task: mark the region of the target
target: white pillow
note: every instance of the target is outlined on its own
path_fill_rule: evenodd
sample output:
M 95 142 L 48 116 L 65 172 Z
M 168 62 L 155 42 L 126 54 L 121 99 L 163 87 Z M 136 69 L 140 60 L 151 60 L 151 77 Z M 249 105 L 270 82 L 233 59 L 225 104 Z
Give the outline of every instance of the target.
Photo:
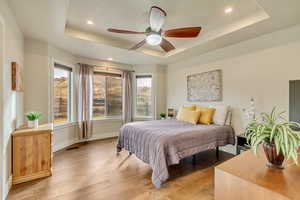
M 216 124 L 221 125 L 225 125 L 228 111 L 229 111 L 229 106 L 223 105 L 217 105 L 213 106 L 208 106 L 216 109 L 213 117 L 213 123 Z
M 181 105 L 177 112 L 176 119 L 179 120 L 180 113 L 181 113 L 183 105 L 182 107 Z

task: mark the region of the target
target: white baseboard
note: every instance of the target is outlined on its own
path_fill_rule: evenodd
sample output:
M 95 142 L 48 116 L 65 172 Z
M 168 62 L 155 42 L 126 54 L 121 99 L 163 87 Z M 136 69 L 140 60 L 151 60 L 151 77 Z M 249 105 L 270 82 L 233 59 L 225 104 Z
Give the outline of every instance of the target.
M 116 137 L 118 136 L 118 132 L 108 132 L 110 133 L 97 134 L 93 134 L 93 137 L 87 140 L 90 141 L 96 140 L 109 138 Z
M 79 142 L 90 141 L 92 141 L 102 139 L 110 138 L 118 136 L 118 132 L 109 132 L 111 133 L 94 134 L 93 137 L 87 140 L 82 140 L 74 139 L 67 142 L 66 142 L 59 144 L 55 144 L 53 147 L 53 152 L 55 152 L 65 148 Z
M 5 183 L 3 190 L 3 195 L 4 199 L 7 199 L 9 192 L 12 186 L 12 173 L 9 177 L 8 181 Z
M 54 144 L 53 148 L 53 152 L 55 152 L 65 148 L 78 142 L 78 140 L 76 139 L 72 139 L 74 140 L 70 140 L 70 141 L 58 144 Z

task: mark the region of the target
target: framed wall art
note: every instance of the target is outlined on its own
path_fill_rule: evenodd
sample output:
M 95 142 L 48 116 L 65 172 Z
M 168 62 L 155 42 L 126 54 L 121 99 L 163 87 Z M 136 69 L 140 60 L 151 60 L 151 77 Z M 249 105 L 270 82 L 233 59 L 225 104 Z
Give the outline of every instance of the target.
M 202 102 L 218 101 L 222 101 L 222 71 L 220 70 L 215 70 L 213 71 L 212 71 L 201 73 L 194 74 L 187 76 L 187 100 L 193 102 L 197 101 Z
M 12 62 L 11 64 L 12 78 L 12 90 L 15 91 L 23 91 L 23 70 L 21 66 L 16 62 Z

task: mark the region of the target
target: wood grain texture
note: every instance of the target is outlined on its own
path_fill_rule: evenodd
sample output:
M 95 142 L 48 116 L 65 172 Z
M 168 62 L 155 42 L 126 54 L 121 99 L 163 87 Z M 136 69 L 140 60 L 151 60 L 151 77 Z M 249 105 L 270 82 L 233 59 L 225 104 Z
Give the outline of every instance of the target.
M 168 52 L 175 49 L 174 45 L 170 42 L 167 40 L 163 38 L 161 44 L 160 45 L 162 49 L 166 52 Z
M 145 32 L 140 32 L 127 30 L 123 30 L 119 29 L 118 29 L 111 28 L 107 29 L 107 31 L 115 33 L 119 33 L 130 34 L 145 34 Z
M 184 28 L 180 28 L 168 30 L 164 32 L 164 36 L 168 37 L 185 38 L 190 38 L 197 37 L 199 34 L 202 28 L 200 27 L 188 27 Z
M 180 164 L 170 167 L 171 178 L 161 189 L 157 189 L 152 185 L 151 178 L 152 171 L 150 167 L 138 159 L 133 155 L 129 156 L 127 151 L 123 151 L 117 157 L 116 152 L 116 139 L 111 139 L 102 141 L 90 142 L 87 144 L 79 145 L 78 149 L 69 150 L 57 152 L 54 156 L 53 175 L 47 178 L 41 179 L 26 183 L 15 185 L 10 192 L 9 199 L 27 200 L 32 199 L 41 199 L 70 200 L 74 199 L 95 200 L 170 200 L 184 200 L 188 199 L 195 200 L 213 200 L 214 181 L 214 166 L 227 159 L 233 156 L 220 151 L 220 161 L 216 162 L 215 151 L 213 150 L 198 154 L 196 165 L 193 165 L 191 158 L 184 159 Z
M 300 199 L 300 182 L 296 180 L 300 180 L 300 167 L 292 164 L 290 162 L 286 163 L 286 168 L 283 170 L 270 168 L 266 166 L 267 159 L 262 149 L 260 149 L 260 156 L 256 157 L 252 152 L 248 151 L 228 161 L 223 163 L 215 168 L 215 194 L 216 200 L 229 200 L 236 199 L 251 200 L 253 199 L 258 200 L 269 199 L 276 200 L 283 199 L 281 200 L 290 199 Z
M 13 156 L 12 160 L 13 178 L 12 180 L 13 184 L 16 184 L 47 176 L 51 175 L 52 159 L 52 152 L 51 148 L 52 138 L 52 133 L 53 129 L 52 125 L 46 125 L 41 127 L 38 129 L 23 129 L 15 131 L 12 135 L 12 151 Z
M 128 50 L 135 50 L 141 47 L 146 43 L 146 39 L 145 39 L 140 42 L 136 44 L 132 47 Z

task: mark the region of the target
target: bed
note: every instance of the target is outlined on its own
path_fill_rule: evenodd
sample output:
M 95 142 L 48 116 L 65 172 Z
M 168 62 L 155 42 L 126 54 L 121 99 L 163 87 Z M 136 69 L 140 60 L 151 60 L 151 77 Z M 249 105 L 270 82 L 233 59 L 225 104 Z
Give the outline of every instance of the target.
M 168 166 L 178 164 L 182 158 L 194 155 L 200 152 L 229 144 L 234 144 L 235 142 L 234 131 L 231 126 L 211 125 L 196 125 L 186 122 L 175 120 L 156 120 L 152 121 L 138 122 L 127 123 L 121 127 L 117 145 L 117 151 L 119 152 L 124 149 L 136 155 L 136 157 L 149 164 L 153 171 L 152 174 L 152 182 L 158 189 L 169 177 Z

